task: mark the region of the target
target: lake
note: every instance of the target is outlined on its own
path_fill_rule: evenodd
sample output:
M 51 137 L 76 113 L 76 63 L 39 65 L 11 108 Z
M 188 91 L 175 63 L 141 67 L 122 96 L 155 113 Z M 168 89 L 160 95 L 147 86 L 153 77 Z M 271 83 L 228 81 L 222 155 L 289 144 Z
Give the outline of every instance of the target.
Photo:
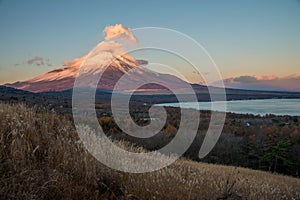
M 230 112 L 242 114 L 247 114 L 264 115 L 268 114 L 281 115 L 300 116 L 300 99 L 264 99 L 260 100 L 245 100 L 227 101 L 227 112 Z M 195 109 L 200 108 L 200 110 L 211 110 L 211 102 L 186 102 L 181 104 L 181 108 L 191 108 Z M 167 103 L 163 104 L 159 104 L 159 106 L 163 106 L 180 107 L 178 103 Z M 216 105 L 224 103 L 225 102 L 215 102 Z M 216 109 L 215 111 L 221 111 Z

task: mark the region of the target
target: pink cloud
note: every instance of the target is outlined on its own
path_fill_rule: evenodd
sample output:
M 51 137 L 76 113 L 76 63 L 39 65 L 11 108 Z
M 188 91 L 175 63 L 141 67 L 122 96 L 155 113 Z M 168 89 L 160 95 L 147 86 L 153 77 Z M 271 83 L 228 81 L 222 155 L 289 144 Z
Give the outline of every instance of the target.
M 279 77 L 277 77 L 273 75 L 269 76 L 257 76 L 256 79 L 260 81 L 266 80 L 270 80 L 269 81 L 277 79 Z
M 256 90 L 266 90 L 285 91 L 289 91 L 300 92 L 300 76 L 298 75 L 291 75 L 289 76 L 282 77 L 270 76 L 244 76 L 234 77 L 226 79 L 223 80 L 226 87 L 233 88 L 247 89 Z

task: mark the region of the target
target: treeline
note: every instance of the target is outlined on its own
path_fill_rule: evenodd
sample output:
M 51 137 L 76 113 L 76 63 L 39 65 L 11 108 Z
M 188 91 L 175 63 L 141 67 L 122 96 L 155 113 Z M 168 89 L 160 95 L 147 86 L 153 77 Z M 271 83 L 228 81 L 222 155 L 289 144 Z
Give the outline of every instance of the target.
M 300 118 L 295 116 L 283 116 L 267 115 L 263 117 L 250 114 L 244 115 L 229 113 L 227 115 L 222 134 L 217 144 L 207 157 L 203 159 L 198 158 L 199 151 L 209 125 L 211 113 L 210 111 L 201 111 L 200 115 L 201 119 L 199 125 L 198 132 L 194 141 L 190 147 L 184 155 L 186 157 L 193 160 L 227 165 L 239 166 L 285 174 L 300 177 Z M 168 116 L 164 128 L 157 134 L 150 138 L 144 139 L 132 137 L 122 131 L 117 125 L 111 115 L 99 118 L 99 122 L 105 133 L 113 139 L 122 140 L 126 140 L 149 150 L 156 150 L 168 144 L 176 134 L 181 121 L 179 108 L 173 108 L 166 108 Z M 148 115 L 148 111 L 149 107 L 145 106 L 131 106 L 131 116 L 134 121 L 141 126 L 149 124 L 151 120 Z M 197 115 L 199 111 L 191 110 L 191 115 Z M 130 119 L 125 119 L 122 123 L 129 123 Z M 193 123 L 193 121 L 185 123 Z

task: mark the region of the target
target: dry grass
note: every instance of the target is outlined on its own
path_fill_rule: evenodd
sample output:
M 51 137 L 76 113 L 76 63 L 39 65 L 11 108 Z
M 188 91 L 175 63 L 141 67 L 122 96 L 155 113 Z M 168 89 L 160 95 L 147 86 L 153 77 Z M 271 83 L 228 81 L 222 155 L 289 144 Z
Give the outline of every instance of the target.
M 117 189 L 120 187 L 117 183 L 113 183 L 114 175 L 110 175 L 108 170 L 104 172 L 105 168 L 101 168 L 88 153 L 86 153 L 78 142 L 71 122 L 63 117 L 50 113 L 38 113 L 33 109 L 29 109 L 22 105 L 8 106 L 10 105 L 0 104 L 0 126 L 1 130 L 0 141 L 0 149 L 1 159 L 0 172 L 1 176 L 0 181 L 0 193 L 1 199 L 91 199 L 122 195 Z M 118 188 L 113 192 L 108 189 L 113 188 L 115 185 Z M 112 181 L 105 178 L 112 176 Z M 101 176 L 105 174 L 105 177 Z
M 0 199 L 300 199 L 300 180 L 295 178 L 242 168 L 214 165 L 194 162 L 182 159 L 170 166 L 156 172 L 140 174 L 130 174 L 118 172 L 109 169 L 99 163 L 82 148 L 71 121 L 52 113 L 38 112 L 33 108 L 28 108 L 23 105 L 10 106 L 5 104 L 0 104 L 0 192 Z M 134 146 L 120 141 L 118 145 L 133 150 Z

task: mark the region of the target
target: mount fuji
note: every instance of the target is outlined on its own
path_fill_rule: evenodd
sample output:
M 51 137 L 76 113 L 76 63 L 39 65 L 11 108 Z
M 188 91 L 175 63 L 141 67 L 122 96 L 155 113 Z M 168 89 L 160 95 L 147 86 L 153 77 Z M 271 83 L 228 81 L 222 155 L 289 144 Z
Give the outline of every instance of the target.
M 161 91 L 166 90 L 166 88 L 157 84 L 150 84 L 154 82 L 158 82 L 162 85 L 172 85 L 172 87 L 184 91 L 187 83 L 178 77 L 171 75 L 158 73 L 144 67 L 149 62 L 142 60 L 138 60 L 127 54 L 120 54 L 120 50 L 121 46 L 120 43 L 113 41 L 104 41 L 99 43 L 93 55 L 88 58 L 88 54 L 80 58 L 77 58 L 72 61 L 64 63 L 65 68 L 59 68 L 25 81 L 5 84 L 5 86 L 37 93 L 39 92 L 58 91 L 62 91 L 72 89 L 74 85 L 74 82 L 79 72 L 81 77 L 85 77 L 85 81 L 81 83 L 80 87 L 92 87 L 89 81 L 92 78 L 99 78 L 99 75 L 102 74 L 97 86 L 98 89 L 112 91 L 115 85 L 122 76 L 131 70 L 131 72 L 135 71 L 125 80 L 125 84 L 120 86 L 121 91 L 131 90 L 132 86 L 141 81 L 150 83 L 139 88 L 140 91 Z M 85 65 L 81 71 L 80 70 L 81 65 Z

